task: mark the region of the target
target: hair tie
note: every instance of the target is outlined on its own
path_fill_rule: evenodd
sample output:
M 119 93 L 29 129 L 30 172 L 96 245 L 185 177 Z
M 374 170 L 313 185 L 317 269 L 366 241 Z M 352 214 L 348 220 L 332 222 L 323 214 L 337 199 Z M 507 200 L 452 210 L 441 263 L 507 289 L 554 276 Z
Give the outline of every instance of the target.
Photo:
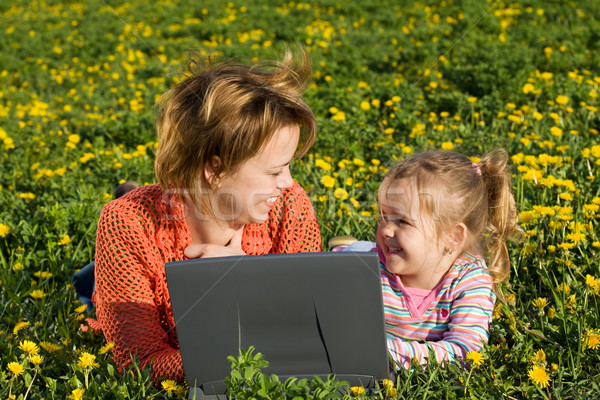
M 476 175 L 481 176 L 482 174 L 481 169 L 479 165 L 475 163 L 472 163 L 472 167 L 476 169 L 475 170 Z

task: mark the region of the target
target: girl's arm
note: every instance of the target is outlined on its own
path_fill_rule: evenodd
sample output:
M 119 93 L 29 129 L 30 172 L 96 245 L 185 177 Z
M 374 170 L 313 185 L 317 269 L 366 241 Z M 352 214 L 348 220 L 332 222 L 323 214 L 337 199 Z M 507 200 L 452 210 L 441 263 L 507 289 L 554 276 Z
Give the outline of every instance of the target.
M 415 358 L 419 364 L 427 363 L 426 357 L 430 357 L 428 352 L 433 351 L 438 362 L 443 360 L 453 361 L 457 358 L 465 358 L 468 351 L 482 351 L 483 343 L 487 343 L 489 336 L 489 326 L 493 310 L 495 298 L 490 277 L 483 270 L 478 268 L 465 274 L 453 291 L 456 295 L 449 312 L 449 322 L 441 340 L 421 342 L 415 340 L 407 341 L 398 338 L 388 339 L 388 347 L 393 359 L 400 365 L 410 369 L 412 359 Z M 442 312 L 441 308 L 435 312 Z
M 168 326 L 172 326 L 167 319 L 172 319 L 172 315 L 167 312 L 167 306 L 162 300 L 166 286 L 164 282 L 164 263 L 154 242 L 152 219 L 142 212 L 114 207 L 109 204 L 103 209 L 98 226 L 96 257 L 96 290 L 97 316 L 107 341 L 116 343 L 113 352 L 115 362 L 122 367 L 129 366 L 133 355 L 138 356 L 142 369 L 152 362 L 153 376 L 157 379 L 165 377 L 183 382 L 184 377 L 180 351 L 174 341 L 174 332 L 168 332 Z

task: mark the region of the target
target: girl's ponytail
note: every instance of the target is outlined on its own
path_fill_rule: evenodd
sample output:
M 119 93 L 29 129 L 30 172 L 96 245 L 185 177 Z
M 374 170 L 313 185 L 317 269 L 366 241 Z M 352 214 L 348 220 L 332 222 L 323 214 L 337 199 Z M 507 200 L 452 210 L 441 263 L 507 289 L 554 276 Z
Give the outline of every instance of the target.
M 508 153 L 503 149 L 496 149 L 485 156 L 478 164 L 481 170 L 481 174 L 487 190 L 488 212 L 487 225 L 485 229 L 485 247 L 487 251 L 488 269 L 495 283 L 501 282 L 507 279 L 510 273 L 510 260 L 506 244 L 506 240 L 519 237 L 522 233 L 522 229 L 517 225 L 518 219 L 518 213 L 512 191 L 512 180 L 508 165 Z

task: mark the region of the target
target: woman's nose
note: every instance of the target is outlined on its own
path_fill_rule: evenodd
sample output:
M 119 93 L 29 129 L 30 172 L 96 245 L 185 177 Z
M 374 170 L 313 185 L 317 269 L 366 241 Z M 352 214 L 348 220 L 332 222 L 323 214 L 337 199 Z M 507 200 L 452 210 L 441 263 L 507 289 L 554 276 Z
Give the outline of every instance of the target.
M 294 182 L 290 171 L 289 166 L 286 166 L 283 171 L 279 178 L 278 183 L 278 187 L 282 189 L 288 188 L 292 187 Z

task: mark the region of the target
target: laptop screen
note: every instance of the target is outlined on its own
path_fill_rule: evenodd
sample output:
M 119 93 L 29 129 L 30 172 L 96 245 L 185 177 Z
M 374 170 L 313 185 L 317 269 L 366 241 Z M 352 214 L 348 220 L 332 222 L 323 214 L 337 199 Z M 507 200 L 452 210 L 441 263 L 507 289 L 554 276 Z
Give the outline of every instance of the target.
M 231 373 L 227 356 L 238 356 L 240 348 L 246 350 L 253 345 L 270 364 L 263 372 L 285 378 L 289 376 L 325 378 L 333 372 L 339 380 L 348 380 L 353 385 L 371 386 L 377 378 L 387 378 L 389 372 L 378 256 L 374 253 L 303 253 L 197 259 L 167 263 L 165 269 L 186 379 L 190 387 L 201 387 L 205 394 L 221 394 L 225 392 L 224 379 Z

